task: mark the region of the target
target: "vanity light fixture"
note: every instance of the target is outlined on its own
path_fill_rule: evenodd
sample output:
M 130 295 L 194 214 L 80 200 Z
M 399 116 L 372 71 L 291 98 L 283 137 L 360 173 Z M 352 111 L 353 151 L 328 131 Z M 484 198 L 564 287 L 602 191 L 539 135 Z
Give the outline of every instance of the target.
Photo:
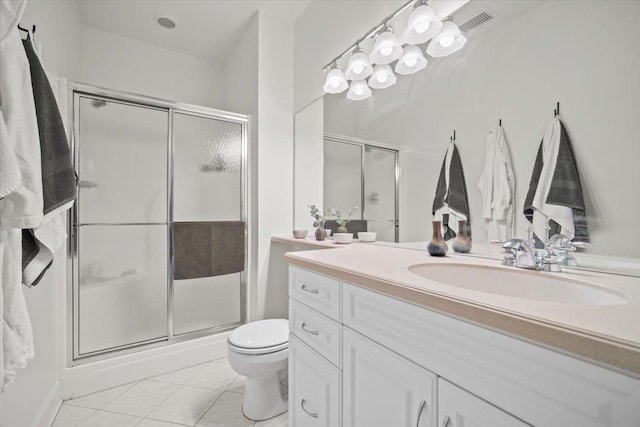
M 442 57 L 447 56 L 461 49 L 465 45 L 467 40 L 458 27 L 451 19 L 443 23 L 443 27 L 441 32 L 431 40 L 426 50 L 427 54 L 433 57 Z
M 333 63 L 331 70 L 327 75 L 323 88 L 326 93 L 336 94 L 343 92 L 347 89 L 348 85 L 347 81 L 344 74 L 340 68 L 336 63 Z
M 372 92 L 365 80 L 355 80 L 357 81 L 352 81 L 347 94 L 347 98 L 351 100 L 362 100 L 366 99 L 370 97 Z
M 425 68 L 428 62 L 418 44 L 429 42 L 426 53 L 433 57 L 443 57 L 459 50 L 464 46 L 467 40 L 455 23 L 449 17 L 443 22 L 425 0 L 409 0 L 388 16 L 330 62 L 324 68 L 328 73 L 323 87 L 325 92 L 333 94 L 340 93 L 349 88 L 347 95 L 348 99 L 359 100 L 368 98 L 371 94 L 370 88 L 381 89 L 393 85 L 398 80 L 390 65 L 396 61 L 394 69 L 397 74 L 403 75 L 412 74 Z M 400 42 L 389 23 L 413 5 L 413 10 L 408 19 L 408 24 Z M 368 57 L 360 45 L 369 38 L 375 39 L 373 48 Z M 345 74 L 341 71 L 339 65 L 345 56 L 351 53 Z M 369 76 L 368 85 L 365 79 Z M 351 81 L 350 88 L 347 80 Z
M 419 47 L 412 45 L 406 45 L 403 54 L 399 59 L 395 66 L 395 72 L 402 75 L 412 74 L 423 69 L 427 66 L 427 61 Z
M 376 65 L 370 78 L 369 79 L 369 87 L 376 89 L 381 89 L 389 87 L 396 83 L 397 79 L 391 68 L 389 64 L 380 64 Z
M 434 10 L 427 4 L 426 0 L 419 0 L 416 4 L 409 18 L 406 30 L 403 35 L 403 42 L 412 45 L 424 43 L 436 36 L 442 30 L 443 24 L 437 16 Z
M 400 42 L 394 33 L 392 28 L 385 24 L 384 30 L 375 37 L 375 44 L 370 55 L 371 62 L 377 64 L 388 64 L 396 60 L 401 56 L 403 51 Z
M 349 60 L 346 72 L 345 73 L 346 78 L 350 80 L 363 80 L 372 74 L 373 68 L 370 62 L 368 57 L 360 46 L 357 46 L 353 54 Z

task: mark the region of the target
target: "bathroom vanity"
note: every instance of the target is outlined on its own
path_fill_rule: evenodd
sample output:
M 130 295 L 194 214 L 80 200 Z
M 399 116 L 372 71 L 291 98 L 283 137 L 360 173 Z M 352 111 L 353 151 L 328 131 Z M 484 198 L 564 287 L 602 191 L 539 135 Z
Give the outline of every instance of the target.
M 340 249 L 289 253 L 289 317 L 290 325 L 289 406 L 291 426 L 397 427 L 520 426 L 640 426 L 640 284 L 637 278 L 580 272 L 551 274 L 501 267 L 494 260 L 473 259 L 452 255 L 437 260 L 423 252 L 355 243 Z

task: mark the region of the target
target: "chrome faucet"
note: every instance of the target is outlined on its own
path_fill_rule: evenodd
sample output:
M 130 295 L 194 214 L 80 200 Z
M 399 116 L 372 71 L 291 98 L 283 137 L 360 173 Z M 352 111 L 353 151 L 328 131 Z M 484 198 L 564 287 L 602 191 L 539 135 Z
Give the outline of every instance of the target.
M 503 249 L 505 249 L 506 255 L 502 263 L 504 265 L 513 266 L 519 268 L 534 269 L 538 269 L 535 256 L 531 249 L 525 240 L 519 238 L 515 238 L 509 240 L 502 245 Z

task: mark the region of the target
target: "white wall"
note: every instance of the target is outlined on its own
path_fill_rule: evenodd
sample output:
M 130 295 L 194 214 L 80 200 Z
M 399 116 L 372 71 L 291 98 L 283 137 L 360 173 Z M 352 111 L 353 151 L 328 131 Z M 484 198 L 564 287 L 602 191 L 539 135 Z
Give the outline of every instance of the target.
M 65 292 L 64 272 L 66 267 L 66 244 L 55 256 L 54 263 L 40 283 L 34 288 L 24 290 L 32 323 L 34 335 L 35 357 L 1 396 L 2 402 L 0 425 L 9 427 L 18 426 L 30 426 L 39 427 L 46 424 L 55 413 L 59 399 L 59 366 L 61 362 L 60 310 L 58 294 Z M 75 79 L 78 67 L 80 31 L 79 23 L 79 11 L 75 2 L 59 1 L 29 1 L 21 21 L 22 25 L 29 28 L 36 24 L 36 38 L 42 45 L 42 63 L 50 77 L 63 76 Z
M 294 229 L 305 229 L 312 231 L 313 219 L 310 215 L 309 205 L 317 205 L 321 210 L 323 206 L 323 124 L 324 118 L 323 114 L 324 106 L 323 99 L 320 99 L 296 114 L 294 137 L 295 142 L 294 163 L 294 204 Z
M 222 65 L 218 64 L 90 27 L 82 26 L 81 47 L 81 64 L 79 80 L 83 83 L 160 98 L 215 108 L 219 108 L 224 102 L 224 71 Z
M 293 222 L 292 216 L 293 184 L 293 88 L 293 17 L 284 13 L 288 8 L 287 2 L 274 2 L 273 6 L 268 3 L 259 10 L 259 44 L 258 109 L 259 113 L 258 130 L 258 179 L 257 183 L 258 211 L 258 261 L 257 270 L 258 276 L 255 314 L 255 318 L 270 317 L 287 317 L 287 283 L 273 276 L 270 281 L 270 252 L 272 235 L 290 233 Z
M 570 2 L 545 2 L 521 16 L 477 38 L 470 35 L 468 45 L 460 52 L 441 60 L 431 59 L 427 69 L 411 77 L 401 77 L 397 85 L 374 94 L 371 100 L 360 103 L 353 116 L 356 122 L 337 126 L 343 129 L 352 129 L 356 136 L 402 145 L 404 149 L 403 185 L 406 196 L 404 240 L 427 240 L 432 232 L 429 221 L 433 197 L 440 167 L 451 133 L 455 128 L 469 192 L 474 241 L 483 242 L 484 230 L 480 215 L 480 196 L 477 185 L 483 166 L 485 140 L 488 131 L 501 117 L 511 149 L 517 181 L 517 235 L 525 235 L 525 220 L 521 212 L 536 154 L 544 131 L 552 117 L 556 101 L 561 102 L 561 117 L 571 138 L 582 180 L 592 242 L 590 253 L 640 257 L 640 246 L 635 238 L 629 238 L 629 225 L 636 223 L 635 214 L 640 208 L 635 187 L 640 180 L 640 134 L 636 125 L 640 112 L 640 52 L 635 44 L 640 37 L 640 29 L 634 23 L 640 12 L 640 3 L 621 1 L 574 1 Z M 340 111 L 331 113 L 333 120 L 341 117 Z

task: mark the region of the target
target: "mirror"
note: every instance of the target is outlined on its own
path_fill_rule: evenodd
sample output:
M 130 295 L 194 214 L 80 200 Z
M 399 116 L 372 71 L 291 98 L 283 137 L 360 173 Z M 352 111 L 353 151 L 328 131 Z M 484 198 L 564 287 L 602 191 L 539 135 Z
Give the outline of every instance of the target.
M 640 146 L 637 142 L 637 128 L 640 58 L 634 40 L 640 39 L 640 28 L 633 24 L 633 16 L 640 14 L 640 6 L 634 2 L 514 2 L 474 1 L 462 8 L 454 17 L 459 23 L 483 10 L 493 12 L 495 19 L 467 33 L 469 41 L 465 48 L 452 56 L 440 59 L 430 58 L 427 69 L 411 76 L 400 76 L 395 86 L 374 92 L 372 97 L 363 101 L 349 101 L 343 94 L 327 95 L 296 114 L 295 222 L 309 228 L 308 213 L 299 190 L 307 186 L 306 195 L 310 194 L 311 181 L 299 176 L 299 120 L 313 113 L 322 121 L 322 132 L 317 125 L 315 140 L 319 145 L 324 133 L 372 141 L 398 148 L 400 160 L 399 207 L 399 243 L 417 247 L 431 238 L 432 203 L 443 159 L 454 129 L 466 180 L 475 255 L 500 257 L 501 248 L 489 248 L 482 211 L 482 199 L 478 184 L 484 165 L 487 135 L 501 121 L 511 155 L 515 179 L 515 235 L 526 238 L 528 222 L 522 212 L 537 152 L 546 128 L 553 119 L 556 102 L 560 102 L 560 119 L 565 127 L 572 145 L 581 181 L 591 246 L 576 257 L 581 267 L 637 275 L 640 261 L 640 241 L 633 225 L 640 207 L 637 186 L 640 181 Z M 322 189 L 314 188 L 314 203 L 321 199 Z M 315 157 L 316 173 L 320 172 L 320 157 Z M 608 28 L 594 37 L 593 28 Z M 315 183 L 323 178 L 315 176 Z

